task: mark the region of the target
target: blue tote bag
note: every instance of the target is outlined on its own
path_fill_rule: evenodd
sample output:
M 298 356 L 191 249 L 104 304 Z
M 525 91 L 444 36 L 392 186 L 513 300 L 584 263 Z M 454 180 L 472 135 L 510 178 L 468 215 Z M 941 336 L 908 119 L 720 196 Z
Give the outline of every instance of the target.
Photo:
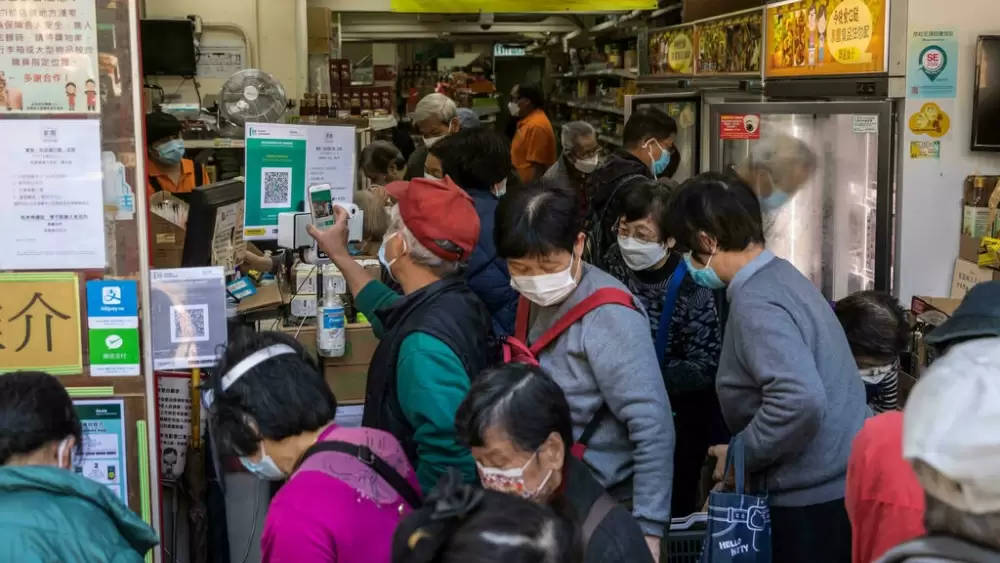
M 707 526 L 705 543 L 700 563 L 771 563 L 771 528 L 767 495 L 746 494 L 744 486 L 745 462 L 742 437 L 737 435 L 729 445 L 726 463 L 726 472 L 735 471 L 736 492 L 711 492 L 709 497 Z

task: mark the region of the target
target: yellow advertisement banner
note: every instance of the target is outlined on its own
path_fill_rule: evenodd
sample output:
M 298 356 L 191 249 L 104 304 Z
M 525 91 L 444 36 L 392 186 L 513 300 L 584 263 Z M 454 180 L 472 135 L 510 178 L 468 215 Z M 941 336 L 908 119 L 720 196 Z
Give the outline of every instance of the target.
M 0 373 L 27 370 L 43 371 L 53 375 L 68 375 L 82 373 L 82 350 L 80 300 L 78 277 L 75 273 L 0 273 Z
M 695 54 L 694 31 L 693 26 L 681 27 L 651 31 L 649 37 L 649 62 L 652 75 L 690 75 L 694 72 Z
M 658 7 L 656 0 L 537 0 L 533 1 L 519 0 L 479 0 L 475 1 L 465 0 L 391 0 L 390 5 L 391 12 L 416 13 L 466 13 L 475 14 L 481 11 L 488 13 L 579 12 L 603 12 L 641 10 L 654 10 Z
M 696 74 L 700 76 L 713 75 L 760 74 L 761 37 L 762 33 L 762 11 L 755 11 L 695 24 L 695 37 L 697 48 Z
M 781 4 L 768 6 L 766 10 L 766 41 L 765 78 L 880 73 L 885 71 L 887 12 L 888 0 L 795 0 Z

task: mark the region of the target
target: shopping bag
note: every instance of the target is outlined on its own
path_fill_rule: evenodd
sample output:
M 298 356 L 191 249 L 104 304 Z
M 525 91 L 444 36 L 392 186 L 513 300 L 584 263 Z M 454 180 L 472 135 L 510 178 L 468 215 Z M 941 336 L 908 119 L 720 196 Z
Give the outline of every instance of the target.
M 744 486 L 745 472 L 745 461 L 742 436 L 737 435 L 729 444 L 726 463 L 726 474 L 734 470 L 736 487 L 735 492 L 710 492 L 708 504 L 708 517 L 705 544 L 701 557 L 701 563 L 771 563 L 771 529 L 767 495 L 746 494 Z

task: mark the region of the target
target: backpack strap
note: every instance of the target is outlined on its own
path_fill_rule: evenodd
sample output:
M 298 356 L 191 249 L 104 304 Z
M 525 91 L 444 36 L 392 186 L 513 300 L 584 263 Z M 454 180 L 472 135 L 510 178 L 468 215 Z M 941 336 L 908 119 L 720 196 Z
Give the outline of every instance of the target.
M 672 318 L 675 308 L 680 285 L 687 273 L 687 263 L 682 259 L 676 267 L 669 280 L 665 294 L 663 304 L 660 315 L 658 328 L 656 333 L 655 344 L 655 350 L 659 366 L 663 366 L 667 341 Z
M 536 356 L 571 326 L 581 319 L 587 314 L 600 306 L 612 304 L 621 305 L 633 309 L 635 308 L 632 294 L 620 289 L 611 287 L 599 289 L 576 305 L 562 317 L 535 342 L 530 345 L 531 350 Z
M 606 493 L 602 493 L 591 506 L 581 527 L 584 550 L 588 546 L 589 542 L 599 525 L 615 506 L 617 503 Z
M 304 461 L 316 453 L 325 452 L 333 452 L 351 455 L 366 465 L 370 467 L 396 491 L 413 510 L 421 508 L 423 503 L 420 495 L 400 473 L 390 464 L 377 455 L 366 445 L 361 445 L 332 440 L 317 442 L 308 448 L 299 460 L 293 470 L 293 474 Z
M 602 403 L 584 429 L 579 439 L 575 443 L 585 448 L 588 446 L 590 441 L 605 417 L 611 414 L 610 408 L 606 403 Z

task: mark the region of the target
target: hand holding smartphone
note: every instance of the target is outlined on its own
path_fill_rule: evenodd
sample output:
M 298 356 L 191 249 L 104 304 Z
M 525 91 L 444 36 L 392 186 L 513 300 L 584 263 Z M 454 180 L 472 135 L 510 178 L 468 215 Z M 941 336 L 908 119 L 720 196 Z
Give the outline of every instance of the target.
M 328 184 L 319 184 L 308 187 L 308 198 L 313 225 L 317 228 L 323 230 L 331 228 L 335 222 L 334 204 L 332 197 L 332 187 Z

